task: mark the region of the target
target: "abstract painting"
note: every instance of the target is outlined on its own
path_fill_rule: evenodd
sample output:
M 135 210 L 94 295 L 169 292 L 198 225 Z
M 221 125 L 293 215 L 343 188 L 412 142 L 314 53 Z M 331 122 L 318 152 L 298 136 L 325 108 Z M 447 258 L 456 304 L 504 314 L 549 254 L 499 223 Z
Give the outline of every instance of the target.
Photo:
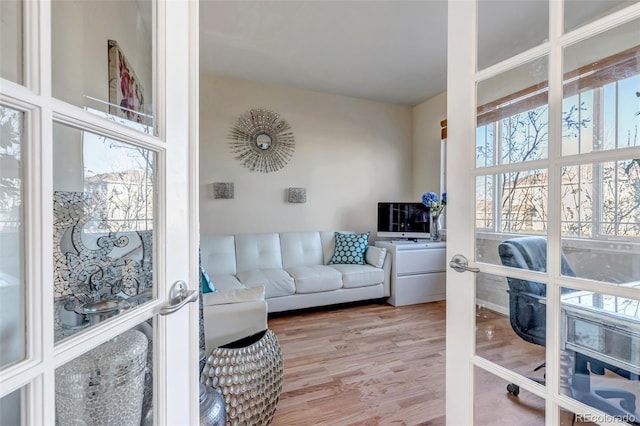
M 109 93 L 109 112 L 114 115 L 139 123 L 144 123 L 144 93 L 142 85 L 124 54 L 115 40 L 108 40 Z

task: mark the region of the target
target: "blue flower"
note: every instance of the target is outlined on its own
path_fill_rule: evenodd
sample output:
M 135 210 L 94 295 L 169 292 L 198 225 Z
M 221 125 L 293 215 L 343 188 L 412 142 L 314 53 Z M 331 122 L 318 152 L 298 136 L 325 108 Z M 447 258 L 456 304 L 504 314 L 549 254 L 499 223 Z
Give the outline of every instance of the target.
M 433 203 L 437 203 L 438 201 L 438 197 L 436 193 L 432 192 L 427 192 L 422 195 L 422 202 L 425 206 L 430 207 Z
M 432 192 L 427 192 L 422 195 L 422 203 L 426 206 L 430 208 L 430 212 L 432 216 L 436 216 L 440 215 L 446 204 L 446 192 L 442 194 L 442 200 L 440 203 L 436 193 Z

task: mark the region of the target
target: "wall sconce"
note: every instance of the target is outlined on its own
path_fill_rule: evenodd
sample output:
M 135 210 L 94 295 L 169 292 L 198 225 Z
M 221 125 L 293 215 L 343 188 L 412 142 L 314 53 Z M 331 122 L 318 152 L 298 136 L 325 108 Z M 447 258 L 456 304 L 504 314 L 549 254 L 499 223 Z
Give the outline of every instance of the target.
M 214 182 L 213 185 L 213 195 L 215 199 L 234 199 L 234 182 Z
M 306 188 L 300 188 L 290 187 L 288 190 L 288 202 L 293 203 L 306 203 Z

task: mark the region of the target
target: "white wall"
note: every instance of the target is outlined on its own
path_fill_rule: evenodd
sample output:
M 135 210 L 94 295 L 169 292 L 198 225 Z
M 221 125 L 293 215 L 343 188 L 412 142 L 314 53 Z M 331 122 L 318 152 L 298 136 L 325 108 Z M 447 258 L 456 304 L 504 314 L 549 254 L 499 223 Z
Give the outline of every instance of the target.
M 441 131 L 440 122 L 446 118 L 447 93 L 443 92 L 416 106 L 413 111 L 413 131 L 414 135 L 413 144 L 413 160 L 412 195 L 414 200 L 420 201 L 423 193 L 428 192 L 440 193 L 440 179 Z
M 202 234 L 220 234 L 340 229 L 371 232 L 375 237 L 377 202 L 417 200 L 411 191 L 413 161 L 412 108 L 310 91 L 213 76 L 200 75 L 200 225 Z M 288 165 L 274 173 L 252 172 L 235 159 L 229 148 L 228 132 L 238 117 L 251 108 L 264 108 L 276 112 L 290 124 L 295 138 L 295 151 Z M 212 182 L 235 182 L 235 199 L 213 199 L 211 187 Z M 286 201 L 287 187 L 306 187 L 307 203 L 293 204 Z

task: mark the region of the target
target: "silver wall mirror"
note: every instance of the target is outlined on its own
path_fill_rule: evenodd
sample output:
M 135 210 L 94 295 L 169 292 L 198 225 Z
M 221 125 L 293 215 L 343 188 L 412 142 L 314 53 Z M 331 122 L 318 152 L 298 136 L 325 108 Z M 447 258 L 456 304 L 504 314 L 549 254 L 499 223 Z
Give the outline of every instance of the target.
M 258 171 L 266 173 L 276 171 L 284 167 L 292 156 L 295 146 L 294 136 L 288 123 L 280 118 L 279 114 L 272 111 L 261 109 L 251 109 L 240 116 L 230 129 L 230 147 L 236 158 L 243 165 L 253 171 Z
M 270 136 L 269 135 L 265 133 L 261 133 L 256 136 L 256 144 L 260 150 L 266 150 L 270 148 L 272 144 L 272 140 Z

